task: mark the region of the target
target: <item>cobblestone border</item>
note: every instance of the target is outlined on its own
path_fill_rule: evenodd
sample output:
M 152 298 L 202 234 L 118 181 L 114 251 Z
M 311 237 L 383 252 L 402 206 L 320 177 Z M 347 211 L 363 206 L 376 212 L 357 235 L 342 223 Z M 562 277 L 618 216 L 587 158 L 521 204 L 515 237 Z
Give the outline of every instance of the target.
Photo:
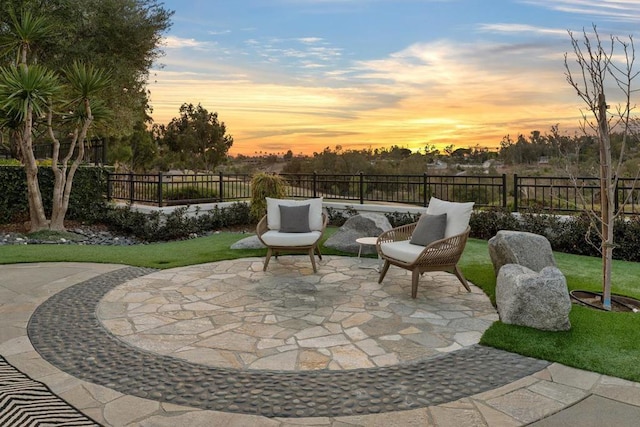
M 272 371 L 244 370 L 210 367 L 140 350 L 117 339 L 102 326 L 97 317 L 96 310 L 101 298 L 114 287 L 134 278 L 149 274 L 156 270 L 134 267 L 128 267 L 101 275 L 68 288 L 54 295 L 35 310 L 28 324 L 28 335 L 35 349 L 48 361 L 60 369 L 78 378 L 108 387 L 123 393 L 149 399 L 211 410 L 276 417 L 328 417 L 369 414 L 412 409 L 445 403 L 499 387 L 544 369 L 548 362 L 478 345 L 423 361 L 389 367 L 338 371 Z

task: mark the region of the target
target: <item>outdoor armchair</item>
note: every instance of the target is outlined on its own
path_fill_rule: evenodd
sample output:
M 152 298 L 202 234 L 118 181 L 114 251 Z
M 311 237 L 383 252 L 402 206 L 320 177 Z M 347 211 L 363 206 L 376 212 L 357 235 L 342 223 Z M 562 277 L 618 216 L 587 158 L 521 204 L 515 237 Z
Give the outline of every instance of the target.
M 309 254 L 314 273 L 317 272 L 315 255 L 322 259 L 319 244 L 327 224 L 327 217 L 322 211 L 322 198 L 303 200 L 291 200 L 267 198 L 267 213 L 259 222 L 256 229 L 256 233 L 259 239 L 268 249 L 264 263 L 263 272 L 267 269 L 271 256 L 286 252 L 305 252 Z
M 448 271 L 454 273 L 466 290 L 470 292 L 470 288 L 457 264 L 464 250 L 470 230 L 469 221 L 474 203 L 454 203 L 431 198 L 426 213 L 422 215 L 418 222 L 398 227 L 382 233 L 378 238 L 376 245 L 379 256 L 384 262 L 379 278 L 378 283 L 382 282 L 390 266 L 392 265 L 412 271 L 412 285 L 411 294 L 412 298 L 416 298 L 420 274 L 430 271 Z

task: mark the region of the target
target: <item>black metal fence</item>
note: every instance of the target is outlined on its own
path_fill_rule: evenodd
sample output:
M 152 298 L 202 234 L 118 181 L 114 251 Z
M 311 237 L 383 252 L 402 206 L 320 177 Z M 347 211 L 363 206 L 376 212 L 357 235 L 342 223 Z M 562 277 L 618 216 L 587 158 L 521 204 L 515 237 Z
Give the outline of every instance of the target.
M 515 175 L 514 176 L 514 203 L 513 210 L 518 211 L 533 208 L 540 210 L 557 213 L 568 213 L 586 210 L 600 211 L 601 201 L 600 182 L 598 178 L 590 177 L 569 178 L 565 177 L 543 177 L 521 176 Z M 614 193 L 614 207 L 617 212 L 622 206 L 622 211 L 626 214 L 640 214 L 640 189 L 634 178 L 619 178 Z
M 354 175 L 326 174 L 281 174 L 287 182 L 287 197 L 294 198 L 324 197 L 325 199 L 363 204 L 369 202 L 402 203 L 426 207 L 431 196 L 457 202 L 474 201 L 478 207 L 500 207 L 514 211 L 535 210 L 553 213 L 566 213 L 577 212 L 587 209 L 598 211 L 600 206 L 600 187 L 598 178 L 536 177 L 514 175 L 512 181 L 507 179 L 507 175 L 455 176 L 431 175 L 367 175 L 362 173 Z M 110 173 L 108 179 L 108 197 L 134 203 L 142 203 L 160 206 L 243 200 L 251 198 L 251 174 L 154 174 Z M 614 201 L 617 210 L 622 205 L 626 214 L 640 214 L 640 188 L 636 189 L 635 179 L 619 179 Z
M 83 161 L 87 163 L 100 164 L 106 164 L 106 145 L 102 139 L 95 139 L 87 142 L 86 141 L 84 157 Z M 46 144 L 34 144 L 33 149 L 35 158 L 40 160 L 45 159 L 51 159 L 53 156 L 53 146 L 50 142 Z M 60 143 L 60 157 L 64 157 L 68 154 L 71 144 L 69 143 Z M 0 146 L 0 157 L 8 159 L 14 156 L 8 148 Z M 74 156 L 77 152 L 78 148 L 76 147 L 74 151 Z
M 383 202 L 402 203 L 425 206 L 431 196 L 448 200 L 463 201 L 475 201 L 478 206 L 507 206 L 506 183 L 506 175 L 496 176 L 452 176 L 414 175 L 331 175 L 315 174 L 285 174 L 281 175 L 287 182 L 287 196 L 293 198 L 323 197 L 328 200 L 351 201 L 362 204 L 366 202 Z M 194 203 L 217 202 L 249 199 L 251 195 L 250 184 L 251 176 L 244 174 L 154 174 L 110 173 L 108 179 L 108 198 L 160 206 Z
M 96 164 L 106 164 L 106 145 L 102 139 L 94 139 L 85 143 L 84 162 Z M 34 152 L 36 159 L 52 158 L 53 154 L 53 148 L 52 144 L 38 144 L 34 146 Z M 66 156 L 72 144 L 68 143 L 60 143 L 60 157 Z M 77 153 L 78 147 L 76 146 L 74 150 L 74 157 Z
M 162 174 L 109 173 L 108 178 L 107 195 L 108 199 L 118 199 L 133 203 L 140 203 L 160 206 L 190 204 L 239 200 L 251 198 L 250 186 L 251 176 L 244 174 Z

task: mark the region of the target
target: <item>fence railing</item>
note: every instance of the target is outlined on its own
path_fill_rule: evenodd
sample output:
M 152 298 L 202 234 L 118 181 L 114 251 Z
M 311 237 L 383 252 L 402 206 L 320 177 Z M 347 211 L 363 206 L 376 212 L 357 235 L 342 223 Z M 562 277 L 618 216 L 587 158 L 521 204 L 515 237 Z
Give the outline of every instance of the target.
M 506 175 L 496 176 L 452 176 L 414 175 L 332 175 L 316 173 L 312 174 L 284 174 L 280 175 L 287 181 L 287 196 L 293 198 L 323 197 L 329 200 L 353 201 L 362 204 L 366 202 L 386 202 L 403 203 L 426 206 L 431 196 L 448 200 L 463 201 L 475 201 L 478 206 L 495 206 L 506 207 Z M 251 175 L 243 174 L 187 174 L 172 175 L 160 173 L 155 174 L 112 173 L 108 177 L 108 198 L 122 200 L 132 203 L 144 203 L 160 206 L 241 200 L 251 198 L 250 184 Z
M 107 184 L 107 199 L 116 199 L 134 203 L 150 204 L 160 206 L 229 201 L 247 199 L 251 197 L 250 186 L 251 176 L 244 174 L 181 174 L 175 175 L 159 173 L 155 174 L 109 173 Z
M 85 149 L 83 161 L 95 164 L 106 164 L 106 145 L 102 139 L 94 139 L 85 143 Z M 53 157 L 53 144 L 34 144 L 34 152 L 36 159 L 44 159 Z M 62 157 L 67 155 L 72 144 L 63 141 L 60 145 L 60 156 Z M 78 147 L 76 146 L 74 150 L 74 156 L 77 155 Z
M 495 207 L 508 208 L 513 211 L 540 210 L 552 213 L 569 213 L 590 209 L 599 212 L 600 202 L 600 187 L 598 178 L 538 177 L 513 175 L 513 181 L 508 182 L 507 175 L 457 176 L 427 175 L 416 175 L 314 174 L 281 174 L 287 183 L 287 197 L 294 198 L 323 197 L 328 200 L 337 200 L 362 204 L 368 202 L 404 203 L 426 207 L 431 196 L 456 202 L 474 201 L 478 207 Z M 153 174 L 111 173 L 108 177 L 108 198 L 160 206 L 244 200 L 251 198 L 251 174 Z M 625 178 L 619 180 L 614 199 L 616 209 L 624 205 L 624 212 L 628 214 L 640 214 L 640 188 L 635 189 L 635 179 Z
M 514 203 L 513 210 L 518 211 L 532 208 L 556 213 L 573 212 L 587 210 L 600 211 L 601 202 L 600 182 L 598 178 L 590 177 L 569 178 L 565 177 L 542 177 L 520 176 L 516 174 L 514 178 Z M 614 194 L 614 208 L 617 212 L 620 206 L 625 214 L 640 214 L 640 189 L 634 178 L 619 178 Z
M 87 142 L 86 141 L 83 161 L 87 163 L 100 164 L 106 164 L 106 146 L 103 140 L 99 139 L 95 139 Z M 53 156 L 53 144 L 49 143 L 45 144 L 33 144 L 34 157 L 39 160 L 46 159 L 51 159 Z M 60 143 L 60 157 L 64 157 L 68 154 L 71 144 L 67 142 Z M 13 155 L 9 149 L 0 146 L 0 157 L 8 159 L 12 158 Z M 74 152 L 74 157 L 77 153 L 78 147 L 75 147 Z

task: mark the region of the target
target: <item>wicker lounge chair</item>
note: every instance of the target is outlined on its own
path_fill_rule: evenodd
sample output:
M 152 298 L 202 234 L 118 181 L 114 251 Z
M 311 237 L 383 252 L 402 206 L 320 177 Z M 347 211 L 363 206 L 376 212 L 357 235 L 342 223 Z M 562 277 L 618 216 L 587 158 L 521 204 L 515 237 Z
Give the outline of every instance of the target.
M 418 222 L 398 227 L 385 232 L 379 236 L 376 246 L 380 257 L 384 262 L 379 278 L 378 283 L 382 282 L 390 266 L 392 265 L 412 271 L 412 286 L 411 297 L 416 299 L 419 279 L 422 273 L 430 271 L 449 271 L 454 273 L 466 290 L 470 292 L 470 288 L 457 264 L 464 250 L 470 230 L 468 225 L 473 203 L 454 203 L 432 198 L 429 204 L 426 214 L 422 216 Z
M 259 239 L 267 248 L 267 252 L 262 271 L 266 271 L 272 255 L 278 256 L 282 252 L 305 252 L 309 254 L 314 273 L 317 272 L 315 255 L 322 259 L 319 244 L 327 224 L 327 217 L 322 211 L 322 198 L 303 200 L 288 200 L 267 198 L 267 213 L 257 225 L 256 232 Z

